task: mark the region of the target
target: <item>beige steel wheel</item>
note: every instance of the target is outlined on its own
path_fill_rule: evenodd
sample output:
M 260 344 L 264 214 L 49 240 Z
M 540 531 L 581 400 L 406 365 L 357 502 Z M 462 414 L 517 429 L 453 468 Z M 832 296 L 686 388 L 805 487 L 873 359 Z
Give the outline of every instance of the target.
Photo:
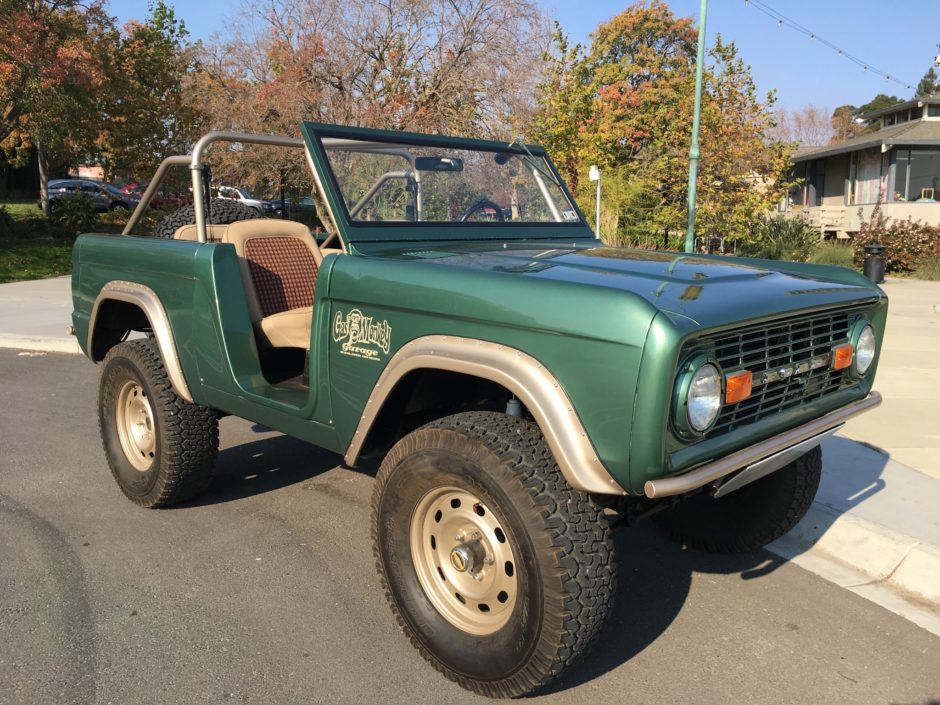
M 111 348 L 103 361 L 98 392 L 98 420 L 105 454 L 113 476 L 123 493 L 136 504 L 146 507 L 162 507 L 190 499 L 204 490 L 210 482 L 218 451 L 218 415 L 213 409 L 185 401 L 176 394 L 169 380 L 156 344 L 150 338 L 123 342 Z
M 121 446 L 127 459 L 133 467 L 142 472 L 149 470 L 155 456 L 156 440 L 152 408 L 146 392 L 139 382 L 131 380 L 125 383 L 118 393 L 115 407 L 116 425 Z
M 433 489 L 421 500 L 411 519 L 411 552 L 417 574 L 425 593 L 442 616 L 461 631 L 480 636 L 491 634 L 506 624 L 516 603 L 517 583 L 513 551 L 494 511 L 475 495 L 455 487 Z
M 493 412 L 468 412 L 437 420 L 405 436 L 387 454 L 378 473 L 373 498 L 372 528 L 377 568 L 393 612 L 417 651 L 436 669 L 465 688 L 490 697 L 514 697 L 528 693 L 558 676 L 585 652 L 605 624 L 613 599 L 616 571 L 609 525 L 601 509 L 588 494 L 572 489 L 564 479 L 537 425 L 524 419 Z

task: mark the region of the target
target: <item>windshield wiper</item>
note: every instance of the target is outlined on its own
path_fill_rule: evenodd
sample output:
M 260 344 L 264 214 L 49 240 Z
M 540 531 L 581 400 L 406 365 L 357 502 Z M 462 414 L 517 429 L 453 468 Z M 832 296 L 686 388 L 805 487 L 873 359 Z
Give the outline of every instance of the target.
M 508 149 L 512 150 L 515 147 L 521 148 L 527 156 L 523 157 L 524 161 L 543 175 L 549 177 L 554 184 L 560 187 L 561 185 L 557 177 L 551 170 L 546 168 L 544 160 L 534 156 L 522 140 L 522 136 L 520 135 L 515 137 L 513 141 L 508 144 Z

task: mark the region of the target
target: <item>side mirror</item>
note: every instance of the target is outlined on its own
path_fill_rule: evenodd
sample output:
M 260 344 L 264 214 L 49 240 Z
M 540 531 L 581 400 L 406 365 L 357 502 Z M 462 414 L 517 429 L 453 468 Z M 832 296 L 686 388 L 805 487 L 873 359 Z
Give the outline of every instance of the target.
M 435 157 L 419 157 L 415 158 L 415 169 L 419 171 L 446 172 L 463 172 L 463 162 L 461 159 L 452 157 Z

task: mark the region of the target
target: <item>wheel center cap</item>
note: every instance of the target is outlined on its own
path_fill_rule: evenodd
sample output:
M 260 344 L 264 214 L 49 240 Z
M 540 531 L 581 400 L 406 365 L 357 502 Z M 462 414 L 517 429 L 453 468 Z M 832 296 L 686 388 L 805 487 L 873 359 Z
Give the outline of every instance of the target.
M 457 545 L 452 549 L 449 556 L 451 564 L 456 571 L 473 573 L 477 572 L 482 565 L 485 552 L 480 541 L 471 541 Z

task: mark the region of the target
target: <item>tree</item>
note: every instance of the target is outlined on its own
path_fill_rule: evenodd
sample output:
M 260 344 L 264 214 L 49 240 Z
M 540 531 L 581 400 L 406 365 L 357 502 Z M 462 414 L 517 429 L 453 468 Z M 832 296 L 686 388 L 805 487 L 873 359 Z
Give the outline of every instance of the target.
M 676 236 L 684 230 L 694 82 L 696 31 L 690 18 L 676 18 L 662 1 L 638 2 L 595 30 L 590 48 L 571 47 L 563 33 L 556 27 L 554 50 L 539 90 L 540 111 L 537 118 L 537 138 L 550 148 L 587 212 L 591 212 L 592 190 L 581 185 L 589 164 L 597 164 L 605 171 L 603 229 L 615 242 L 661 242 L 664 233 Z M 759 99 L 748 67 L 739 59 L 735 46 L 718 38 L 709 52 L 712 65 L 706 68 L 703 98 L 698 196 L 698 230 L 723 237 L 747 239 L 754 219 L 780 195 L 790 147 L 769 137 L 775 126 L 772 95 Z
M 40 192 L 43 205 L 48 211 L 47 185 L 50 159 L 64 159 L 91 152 L 102 123 L 98 98 L 99 91 L 106 81 L 106 45 L 114 40 L 113 22 L 106 14 L 100 0 L 83 3 L 76 0 L 0 0 L 0 35 L 5 39 L 0 45 L 0 147 L 14 164 L 25 162 L 32 147 L 37 149 L 40 172 Z
M 769 132 L 772 138 L 779 141 L 797 143 L 802 146 L 821 146 L 829 144 L 834 135 L 833 122 L 827 109 L 812 105 L 807 105 L 797 110 L 778 109 L 775 116 L 776 126 Z
M 878 94 L 867 103 L 858 108 L 857 113 L 860 115 L 890 107 L 899 103 L 904 102 L 896 96 L 889 96 L 885 94 Z
M 238 18 L 226 41 L 206 47 L 199 58 L 199 71 L 191 83 L 191 96 L 207 107 L 208 122 L 213 128 L 297 134 L 302 120 L 399 129 L 500 137 L 508 140 L 524 129 L 534 107 L 532 97 L 540 54 L 547 42 L 548 31 L 533 0 L 392 0 L 273 0 L 248 6 L 248 15 Z M 262 173 L 269 179 L 282 168 L 299 178 L 306 171 L 296 157 L 270 149 L 239 149 L 238 153 L 216 150 L 213 157 L 215 172 L 251 184 L 251 177 Z
M 830 144 L 835 144 L 846 140 L 863 133 L 867 129 L 864 123 L 856 120 L 858 112 L 858 108 L 853 105 L 844 105 L 836 108 L 833 112 L 831 120 L 832 132 Z
M 940 92 L 940 77 L 934 68 L 930 67 L 918 84 L 914 98 L 925 97 Z
M 881 128 L 878 120 L 867 122 L 863 119 L 865 114 L 893 106 L 904 101 L 896 96 L 889 96 L 885 94 L 879 94 L 860 107 L 849 105 L 838 106 L 833 113 L 831 118 L 832 134 L 830 144 L 835 144 L 859 135 L 876 131 Z
M 131 174 L 144 174 L 152 172 L 155 166 L 167 156 L 185 152 L 195 139 L 204 117 L 199 105 L 188 99 L 184 86 L 195 67 L 194 54 L 184 23 L 176 19 L 174 11 L 161 0 L 157 0 L 150 5 L 148 18 L 144 22 L 132 21 L 126 24 L 112 51 L 108 69 L 109 81 L 102 91 L 101 100 L 107 115 L 109 129 L 101 131 L 96 142 L 97 157 L 109 175 L 119 171 Z

